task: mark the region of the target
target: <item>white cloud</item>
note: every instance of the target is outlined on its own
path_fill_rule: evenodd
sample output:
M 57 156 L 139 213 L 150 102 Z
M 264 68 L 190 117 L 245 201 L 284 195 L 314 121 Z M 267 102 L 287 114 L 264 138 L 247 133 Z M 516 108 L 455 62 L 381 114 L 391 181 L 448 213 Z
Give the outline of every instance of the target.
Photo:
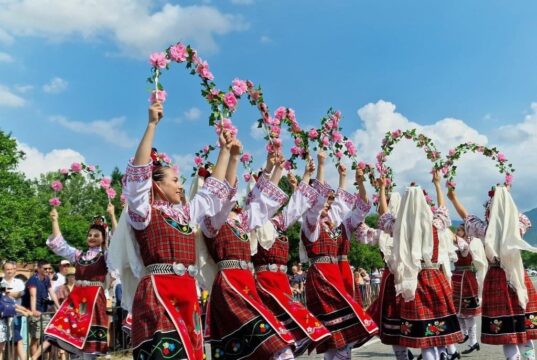
M 263 44 L 268 44 L 273 42 L 273 40 L 268 36 L 264 35 L 260 37 L 260 42 Z
M 202 51 L 217 51 L 215 37 L 237 31 L 245 30 L 249 25 L 241 16 L 223 13 L 211 5 L 196 5 L 182 6 L 178 4 L 165 3 L 160 7 L 147 0 L 118 0 L 114 1 L 98 0 L 50 0 L 46 2 L 35 0 L 0 2 L 0 20 L 3 30 L 0 29 L 0 42 L 3 34 L 5 43 L 17 36 L 35 36 L 57 41 L 73 39 L 78 40 L 109 39 L 115 42 L 119 50 L 123 55 L 147 57 L 150 52 L 160 49 L 179 39 L 192 44 Z
M 20 93 L 23 94 L 27 93 L 33 90 L 35 86 L 27 84 L 24 85 L 16 84 L 14 87 L 15 90 Z
M 512 125 L 505 126 L 490 134 L 483 134 L 472 128 L 460 119 L 446 118 L 429 125 L 423 125 L 413 122 L 397 111 L 395 104 L 381 100 L 375 103 L 369 103 L 357 111 L 362 127 L 350 136 L 357 146 L 359 158 L 374 164 L 376 155 L 380 150 L 380 145 L 385 133 L 399 128 L 403 130 L 414 128 L 433 139 L 438 149 L 444 155 L 453 147 L 463 142 L 471 141 L 489 146 L 496 146 L 506 154 L 516 169 L 513 194 L 520 208 L 526 210 L 537 206 L 537 195 L 533 190 L 532 182 L 535 177 L 535 165 L 537 161 L 537 103 L 532 104 L 532 113 L 526 116 L 523 122 Z M 457 179 L 459 196 L 469 210 L 481 216 L 483 212 L 481 204 L 485 202 L 487 190 L 490 186 L 503 181 L 503 177 L 496 171 L 493 161 L 474 154 L 468 154 L 458 162 Z M 403 191 L 405 185 L 414 180 L 432 192 L 430 169 L 432 164 L 426 159 L 422 150 L 417 148 L 411 141 L 402 140 L 396 147 L 387 162 L 394 170 L 398 191 Z M 330 169 L 328 175 L 329 181 L 335 185 L 337 178 L 336 170 Z M 353 128 L 356 126 L 343 123 L 343 127 Z M 456 218 L 454 211 L 451 215 Z
M 52 116 L 50 120 L 76 133 L 92 135 L 100 137 L 107 142 L 123 148 L 130 148 L 136 145 L 137 141 L 134 139 L 129 137 L 127 133 L 122 129 L 122 126 L 125 121 L 125 117 L 118 117 L 107 120 L 98 120 L 86 123 L 86 122 L 68 120 L 68 119 L 62 116 Z
M 10 45 L 11 44 L 14 42 L 14 39 L 11 35 L 1 28 L 0 29 L 0 44 Z
M 10 63 L 14 61 L 14 58 L 9 54 L 8 53 L 0 52 L 0 62 Z
M 50 94 L 58 94 L 64 92 L 68 87 L 68 82 L 65 80 L 59 77 L 55 77 L 50 80 L 50 82 L 44 85 L 43 86 L 43 91 Z
M 8 87 L 1 85 L 0 86 L 0 107 L 13 107 L 17 108 L 22 107 L 26 104 L 25 100 L 21 97 L 13 93 Z
M 47 153 L 41 153 L 38 149 L 19 142 L 18 145 L 19 149 L 25 153 L 25 159 L 19 163 L 18 170 L 23 172 L 28 178 L 38 178 L 42 174 L 60 169 L 69 167 L 74 162 L 84 162 L 85 160 L 84 156 L 75 150 L 69 149 L 54 149 Z
M 265 131 L 261 128 L 258 127 L 258 122 L 256 121 L 257 122 L 253 122 L 250 127 L 250 136 L 255 140 L 261 140 L 263 139 L 265 135 Z

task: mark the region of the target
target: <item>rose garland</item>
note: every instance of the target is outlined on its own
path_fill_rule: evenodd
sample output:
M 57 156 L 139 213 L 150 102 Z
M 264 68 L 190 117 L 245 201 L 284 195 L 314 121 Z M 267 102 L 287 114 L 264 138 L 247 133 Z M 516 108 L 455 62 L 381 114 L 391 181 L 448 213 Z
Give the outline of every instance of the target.
M 288 132 L 290 133 L 293 138 L 293 145 L 290 150 L 291 156 L 285 161 L 284 168 L 288 171 L 297 170 L 297 159 L 306 159 L 309 154 L 309 142 L 307 134 L 302 130 L 296 118 L 295 111 L 291 108 L 284 107 L 282 106 L 277 109 L 275 113 L 275 118 L 279 118 L 282 124 L 286 124 Z
M 245 152 L 241 155 L 240 159 L 240 163 L 241 162 L 245 170 L 245 172 L 243 175 L 244 180 L 248 183 L 253 176 L 254 176 L 254 172 L 251 167 L 253 162 L 253 157 L 250 153 L 246 152 Z
M 110 202 L 116 195 L 115 189 L 111 185 L 111 178 L 103 176 L 101 171 L 96 166 L 83 163 L 73 162 L 68 170 L 66 167 L 58 170 L 60 178 L 52 181 L 50 185 L 55 194 L 49 201 L 49 206 L 57 207 L 61 205 L 61 201 L 59 195 L 67 181 L 77 176 L 80 176 L 84 174 L 90 179 L 97 184 L 104 190 Z
M 449 188 L 455 189 L 456 185 L 455 179 L 457 166 L 455 164 L 457 160 L 459 160 L 462 155 L 468 153 L 468 152 L 479 153 L 495 161 L 496 162 L 495 166 L 499 169 L 500 174 L 505 174 L 504 183 L 506 186 L 512 184 L 513 178 L 513 174 L 515 170 L 512 164 L 508 160 L 504 154 L 495 147 L 490 148 L 485 146 L 479 145 L 472 142 L 459 144 L 456 148 L 449 150 L 446 160 L 441 169 L 446 179 L 447 179 L 446 184 Z
M 196 174 L 200 176 L 206 177 L 208 174 L 208 168 L 213 164 L 208 160 L 211 152 L 217 148 L 212 145 L 205 145 L 202 149 L 195 153 L 194 160 L 194 164 L 193 171 L 190 177 L 194 177 Z
M 209 117 L 209 125 L 215 127 L 218 134 L 224 129 L 236 134 L 239 130 L 231 123 L 231 117 L 237 108 L 239 99 L 246 93 L 251 105 L 256 106 L 261 113 L 260 125 L 265 129 L 266 135 L 265 139 L 271 143 L 267 147 L 268 152 L 272 152 L 274 145 L 282 145 L 279 136 L 279 124 L 274 124 L 268 112 L 268 108 L 264 102 L 261 87 L 257 87 L 250 81 L 246 81 L 236 78 L 226 92 L 217 89 L 214 81 L 214 76 L 209 69 L 208 63 L 199 57 L 196 50 L 181 43 L 177 43 L 169 47 L 163 52 L 154 53 L 150 55 L 149 61 L 152 66 L 151 71 L 151 76 L 146 80 L 155 86 L 149 100 L 153 103 L 157 101 L 165 102 L 167 94 L 162 84 L 159 80 L 163 69 L 169 70 L 170 62 L 186 63 L 186 67 L 192 75 L 198 75 L 201 80 L 202 89 L 201 94 L 208 102 L 211 108 L 211 113 Z

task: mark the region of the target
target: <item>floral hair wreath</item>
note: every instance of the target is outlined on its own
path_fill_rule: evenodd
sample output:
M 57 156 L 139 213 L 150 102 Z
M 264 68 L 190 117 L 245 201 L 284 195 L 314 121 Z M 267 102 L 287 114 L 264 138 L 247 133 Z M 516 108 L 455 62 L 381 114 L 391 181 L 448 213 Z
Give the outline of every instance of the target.
M 198 75 L 201 80 L 202 89 L 201 93 L 211 107 L 211 113 L 209 117 L 209 125 L 214 126 L 218 134 L 224 129 L 236 134 L 239 130 L 231 123 L 231 117 L 237 108 L 239 99 L 246 93 L 251 105 L 256 106 L 262 115 L 261 123 L 267 134 L 266 139 L 270 141 L 270 145 L 276 144 L 280 145 L 278 125 L 272 123 L 272 119 L 268 113 L 268 108 L 264 102 L 261 87 L 257 87 L 250 81 L 246 81 L 236 78 L 226 92 L 217 89 L 214 81 L 214 76 L 209 69 L 208 63 L 199 57 L 197 51 L 189 45 L 185 45 L 180 42 L 170 46 L 163 52 L 154 53 L 150 55 L 149 61 L 152 66 L 151 71 L 151 76 L 146 79 L 149 83 L 154 84 L 154 88 L 151 92 L 150 100 L 151 104 L 158 101 L 165 102 L 167 94 L 159 80 L 163 69 L 168 70 L 171 62 L 186 63 L 186 67 L 192 75 Z M 267 150 L 271 151 L 272 146 L 267 146 Z
M 495 147 L 490 148 L 485 146 L 479 145 L 472 142 L 459 144 L 456 148 L 449 150 L 446 160 L 441 169 L 446 179 L 446 186 L 452 189 L 455 189 L 456 185 L 455 179 L 457 166 L 455 161 L 459 160 L 462 155 L 469 152 L 480 153 L 496 162 L 495 166 L 499 169 L 500 174 L 505 174 L 504 183 L 507 186 L 512 184 L 513 178 L 513 174 L 515 170 L 512 164 L 507 160 L 506 156 Z
M 195 153 L 194 162 L 193 173 L 192 171 L 191 178 L 197 175 L 205 178 L 211 175 L 212 168 L 213 164 L 209 160 L 209 156 L 212 151 L 216 149 L 216 147 L 212 145 L 205 145 L 202 149 Z
M 110 202 L 116 195 L 115 189 L 111 185 L 111 179 L 108 177 L 104 177 L 102 173 L 97 166 L 92 165 L 88 165 L 82 162 L 81 163 L 75 162 L 71 164 L 69 169 L 65 168 L 59 169 L 58 172 L 59 178 L 52 181 L 50 185 L 51 188 L 54 192 L 54 196 L 49 199 L 49 205 L 53 207 L 57 207 L 61 205 L 61 200 L 59 195 L 67 181 L 73 178 L 84 175 L 104 190 Z

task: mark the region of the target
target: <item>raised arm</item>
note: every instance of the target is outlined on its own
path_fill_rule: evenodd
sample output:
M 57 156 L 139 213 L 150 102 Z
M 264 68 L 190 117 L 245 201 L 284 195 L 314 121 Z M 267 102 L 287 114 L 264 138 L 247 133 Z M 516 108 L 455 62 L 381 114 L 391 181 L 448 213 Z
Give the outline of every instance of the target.
M 115 208 L 113 204 L 111 203 L 109 203 L 107 207 L 107 213 L 108 213 L 110 217 L 112 233 L 114 233 L 117 227 L 117 220 L 115 214 Z
M 54 253 L 67 259 L 71 262 L 75 262 L 79 257 L 82 253 L 82 251 L 68 244 L 61 234 L 59 223 L 59 217 L 56 208 L 53 208 L 50 213 L 51 222 L 52 226 L 52 233 L 48 239 L 47 238 L 46 244 Z
M 231 143 L 229 154 L 229 161 L 227 166 L 226 177 L 226 181 L 232 186 L 236 185 L 237 179 L 237 171 L 240 155 L 242 151 L 242 145 L 238 139 L 234 139 Z
M 324 184 L 324 168 L 325 164 L 326 156 L 325 152 L 321 150 L 320 149 L 317 155 L 318 163 L 317 169 L 316 180 L 320 182 L 322 184 Z
M 448 189 L 447 197 L 452 203 L 455 209 L 463 221 L 465 221 L 468 216 L 468 212 L 459 200 L 454 189 L 450 188 L 451 189 Z
M 367 192 L 365 186 L 365 177 L 363 171 L 363 170 L 358 167 L 356 168 L 355 179 L 355 185 L 356 185 L 358 189 L 358 193 L 360 198 L 364 203 L 368 203 L 369 201 L 367 196 Z
M 136 151 L 134 159 L 132 163 L 134 166 L 145 165 L 150 161 L 151 157 L 151 152 L 153 145 L 153 141 L 157 125 L 162 118 L 164 114 L 162 105 L 159 101 L 150 106 L 149 111 L 149 120 L 148 124 L 141 141 Z
M 340 225 L 343 221 L 349 215 L 356 204 L 356 197 L 345 190 L 347 170 L 343 164 L 338 167 L 339 177 L 339 187 L 335 195 L 336 195 L 328 213 L 330 220 L 336 227 Z
M 379 216 L 381 216 L 387 212 L 388 212 L 388 205 L 386 195 L 386 177 L 382 176 L 376 180 L 377 186 L 379 189 L 379 200 L 378 212 Z
M 440 172 L 441 171 L 437 170 L 433 172 L 433 179 L 432 181 L 434 185 L 437 196 L 437 203 L 438 207 L 444 207 L 445 205 L 445 200 L 443 194 L 442 188 L 440 184 L 441 177 Z

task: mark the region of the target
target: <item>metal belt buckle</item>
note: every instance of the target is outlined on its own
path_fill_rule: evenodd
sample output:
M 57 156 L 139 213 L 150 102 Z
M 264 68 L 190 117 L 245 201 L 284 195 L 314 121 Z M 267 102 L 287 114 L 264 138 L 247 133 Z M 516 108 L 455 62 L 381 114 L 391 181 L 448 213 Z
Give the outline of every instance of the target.
M 173 263 L 172 267 L 173 271 L 176 275 L 183 276 L 186 272 L 187 269 L 186 268 L 184 264 L 180 263 Z
M 198 269 L 197 266 L 193 265 L 189 265 L 188 268 L 188 272 L 191 277 L 195 277 L 198 273 Z
M 278 265 L 276 264 L 270 264 L 269 266 L 268 264 L 268 269 L 272 272 L 276 272 L 278 269 Z
M 240 268 L 244 270 L 248 269 L 248 263 L 244 260 L 240 260 Z

